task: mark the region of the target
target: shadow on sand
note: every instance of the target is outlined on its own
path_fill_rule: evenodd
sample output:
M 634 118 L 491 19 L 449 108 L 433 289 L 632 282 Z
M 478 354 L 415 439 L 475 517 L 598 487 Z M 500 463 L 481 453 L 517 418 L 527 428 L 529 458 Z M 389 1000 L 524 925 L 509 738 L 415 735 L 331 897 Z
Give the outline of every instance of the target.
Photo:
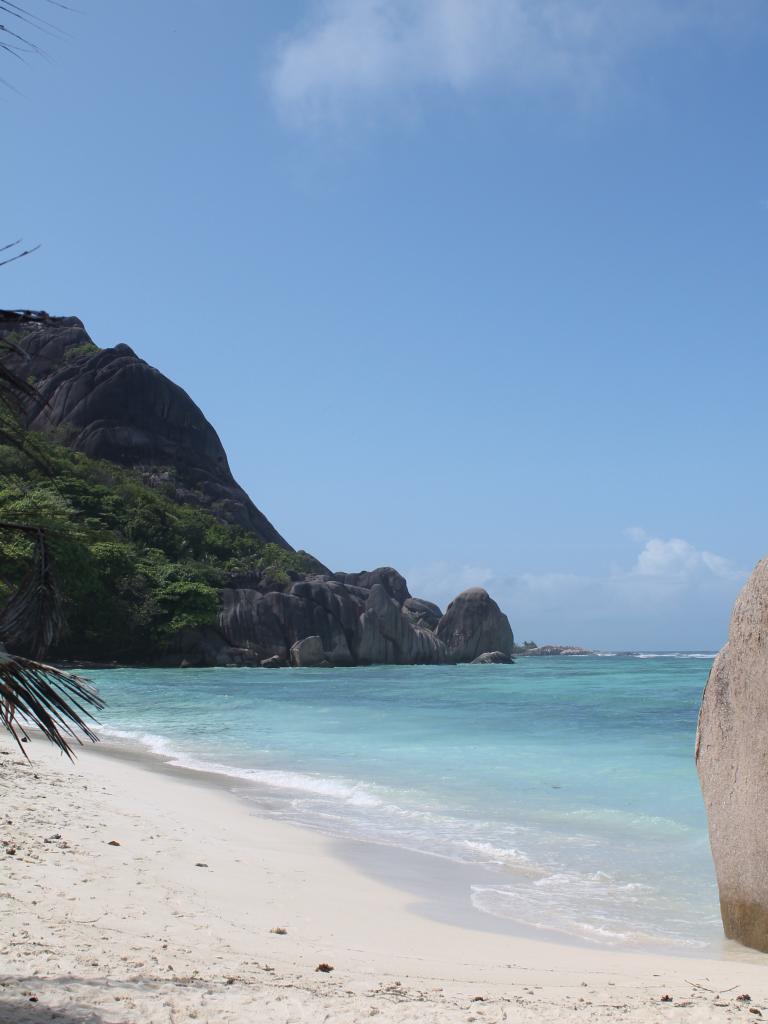
M 98 1013 L 86 1007 L 73 1006 L 65 1008 L 54 1008 L 47 1005 L 44 999 L 34 1002 L 29 1002 L 29 997 L 20 996 L 16 999 L 0 998 L 0 1024 L 105 1024 L 104 1018 Z

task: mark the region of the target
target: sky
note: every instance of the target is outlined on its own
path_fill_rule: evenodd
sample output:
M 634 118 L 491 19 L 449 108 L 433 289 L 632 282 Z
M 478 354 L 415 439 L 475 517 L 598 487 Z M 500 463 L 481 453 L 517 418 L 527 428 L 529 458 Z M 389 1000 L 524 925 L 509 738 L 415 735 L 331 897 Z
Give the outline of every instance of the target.
M 79 1 L 75 12 L 28 0 L 57 30 L 35 37 L 46 53 L 2 62 L 2 237 L 42 248 L 0 271 L 0 304 L 80 317 L 98 345 L 124 342 L 190 392 L 222 437 L 235 476 L 286 538 L 337 570 L 393 565 L 407 576 L 412 592 L 444 604 L 468 585 L 484 585 L 506 611 L 518 639 L 616 649 L 715 649 L 724 641 L 732 602 L 757 559 L 768 554 L 765 385 L 768 356 L 768 134 L 765 129 L 768 10 L 760 0 L 247 0 Z

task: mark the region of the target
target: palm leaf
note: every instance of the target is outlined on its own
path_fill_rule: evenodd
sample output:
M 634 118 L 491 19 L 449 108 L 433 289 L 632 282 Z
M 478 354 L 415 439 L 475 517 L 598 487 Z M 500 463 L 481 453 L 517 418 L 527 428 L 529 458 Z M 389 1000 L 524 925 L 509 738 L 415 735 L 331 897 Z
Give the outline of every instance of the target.
M 21 648 L 37 658 L 42 657 L 47 649 L 54 644 L 63 631 L 65 625 L 61 596 L 56 579 L 45 533 L 41 529 L 22 524 L 0 523 L 0 527 L 34 534 L 34 551 L 31 564 L 19 586 L 0 613 L 0 637 L 5 644 L 13 648 Z
M 94 721 L 91 711 L 103 709 L 104 703 L 90 684 L 80 677 L 39 662 L 9 654 L 0 649 L 0 721 L 9 731 L 27 758 L 22 741 L 29 738 L 25 726 L 31 725 L 36 727 L 63 753 L 73 760 L 72 740 L 82 745 L 81 735 L 95 743 L 99 739 L 86 720 Z

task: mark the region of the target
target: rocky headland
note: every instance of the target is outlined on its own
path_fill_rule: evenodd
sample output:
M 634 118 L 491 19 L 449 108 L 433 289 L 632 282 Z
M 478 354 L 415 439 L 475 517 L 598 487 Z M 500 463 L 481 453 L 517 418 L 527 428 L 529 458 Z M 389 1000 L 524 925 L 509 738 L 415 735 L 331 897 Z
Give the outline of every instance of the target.
M 311 667 L 392 664 L 504 663 L 511 661 L 515 641 L 508 619 L 485 590 L 473 587 L 456 597 L 445 610 L 411 594 L 404 576 L 388 566 L 358 573 L 334 572 L 305 552 L 296 552 L 233 478 L 220 438 L 189 395 L 124 344 L 102 349 L 93 343 L 80 320 L 26 312 L 0 312 L 0 336 L 16 346 L 9 364 L 35 384 L 45 403 L 24 410 L 24 428 L 54 445 L 78 453 L 90 472 L 87 489 L 78 478 L 67 489 L 70 515 L 89 516 L 90 529 L 104 532 L 102 543 L 92 543 L 77 557 L 96 559 L 100 583 L 126 604 L 144 589 L 157 587 L 157 599 L 144 600 L 138 618 L 169 608 L 142 650 L 142 663 L 191 666 L 242 665 Z M 72 657 L 88 657 L 86 633 L 109 658 L 126 662 L 119 649 L 111 650 L 90 622 L 65 650 Z M 116 485 L 102 468 L 109 463 L 132 474 L 113 501 L 104 490 Z M 126 492 L 134 499 L 139 486 L 139 513 L 127 524 L 119 518 Z M 112 569 L 121 560 L 142 562 L 144 574 L 136 581 L 126 567 Z M 203 515 L 171 522 L 173 507 L 200 511 Z M 209 524 L 215 520 L 225 528 L 225 538 Z M 195 546 L 194 564 L 183 550 Z M 152 494 L 162 495 L 165 506 L 151 500 Z

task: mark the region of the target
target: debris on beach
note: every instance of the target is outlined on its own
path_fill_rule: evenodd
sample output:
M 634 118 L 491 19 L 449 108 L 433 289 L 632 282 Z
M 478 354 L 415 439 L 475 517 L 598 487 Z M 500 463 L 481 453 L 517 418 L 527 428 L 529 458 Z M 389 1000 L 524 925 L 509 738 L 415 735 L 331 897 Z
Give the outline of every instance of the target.
M 281 926 L 277 926 L 270 929 L 270 934 L 283 935 L 287 935 L 287 929 Z
M 316 972 L 329 973 L 333 971 L 334 967 L 327 963 L 323 962 L 318 965 L 315 969 Z
M 111 840 L 106 844 L 113 847 L 117 847 L 121 846 L 120 842 L 116 840 Z

